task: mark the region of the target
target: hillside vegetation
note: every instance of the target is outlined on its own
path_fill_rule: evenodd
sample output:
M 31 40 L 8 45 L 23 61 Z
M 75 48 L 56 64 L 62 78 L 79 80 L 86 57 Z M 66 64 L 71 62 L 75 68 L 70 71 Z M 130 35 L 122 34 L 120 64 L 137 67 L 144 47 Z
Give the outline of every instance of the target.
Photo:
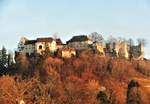
M 139 61 L 120 59 L 114 59 L 107 57 L 101 57 L 97 55 L 94 55 L 89 52 L 83 52 L 78 58 L 64 59 L 59 58 L 55 58 L 48 56 L 37 58 L 30 58 L 30 59 L 25 56 L 18 56 L 16 59 L 16 63 L 10 68 L 8 74 L 0 77 L 0 104 L 15 104 L 21 102 L 25 102 L 25 104 L 150 104 L 150 61 Z

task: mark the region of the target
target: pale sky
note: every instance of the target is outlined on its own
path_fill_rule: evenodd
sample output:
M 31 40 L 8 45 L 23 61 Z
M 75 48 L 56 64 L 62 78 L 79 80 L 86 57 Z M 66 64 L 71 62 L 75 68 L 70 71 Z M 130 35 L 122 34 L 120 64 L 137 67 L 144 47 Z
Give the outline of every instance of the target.
M 0 0 L 0 47 L 4 46 L 9 49 L 13 50 L 17 48 L 17 44 L 21 37 L 25 36 L 30 39 L 34 39 L 37 37 L 41 37 L 52 36 L 52 34 L 57 33 L 60 38 L 64 41 L 70 39 L 74 35 L 84 34 L 88 34 L 92 32 L 97 32 L 101 34 L 106 38 L 111 35 L 115 37 L 123 37 L 127 39 L 130 38 L 136 39 L 139 38 L 145 38 L 148 43 L 146 47 L 146 57 L 150 59 L 150 4 L 150 0 Z

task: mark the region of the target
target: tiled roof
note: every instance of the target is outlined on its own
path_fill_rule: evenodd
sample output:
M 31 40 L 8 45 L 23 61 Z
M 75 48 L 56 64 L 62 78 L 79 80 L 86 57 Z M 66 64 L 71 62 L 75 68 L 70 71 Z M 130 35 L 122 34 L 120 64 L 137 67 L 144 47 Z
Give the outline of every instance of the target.
M 54 39 L 50 37 L 46 38 L 37 38 L 37 40 L 27 40 L 25 43 L 25 45 L 30 44 L 35 44 L 37 42 L 52 42 Z M 56 39 L 57 46 L 58 45 L 62 45 L 63 44 L 61 40 L 62 39 L 57 38 L 59 39 Z
M 27 40 L 25 43 L 25 45 L 32 44 L 34 44 L 38 41 L 36 40 Z
M 67 42 L 67 43 L 72 42 L 77 42 L 86 41 L 90 39 L 85 35 L 78 35 L 80 36 L 75 36 L 71 39 L 68 41 Z
M 53 38 L 49 37 L 47 38 L 37 38 L 37 42 L 52 42 L 53 40 Z

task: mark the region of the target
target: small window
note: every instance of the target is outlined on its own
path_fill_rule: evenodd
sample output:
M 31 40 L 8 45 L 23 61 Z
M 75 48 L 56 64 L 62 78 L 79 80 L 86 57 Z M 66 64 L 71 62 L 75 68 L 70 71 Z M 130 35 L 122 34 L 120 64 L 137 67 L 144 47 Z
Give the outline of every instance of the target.
M 40 44 L 39 49 L 42 49 L 42 45 L 41 46 Z

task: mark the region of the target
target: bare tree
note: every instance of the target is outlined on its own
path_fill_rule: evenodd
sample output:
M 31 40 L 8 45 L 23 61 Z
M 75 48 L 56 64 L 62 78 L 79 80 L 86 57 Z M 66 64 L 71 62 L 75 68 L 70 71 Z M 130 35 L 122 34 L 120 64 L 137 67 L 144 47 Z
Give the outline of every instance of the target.
M 147 43 L 146 39 L 140 38 L 138 39 L 137 40 L 138 44 L 144 45 L 144 47 Z
M 100 43 L 104 40 L 103 39 L 102 35 L 96 32 L 94 32 L 89 35 L 89 36 L 92 40 L 94 42 Z
M 27 73 L 30 63 L 29 65 L 29 61 L 25 53 L 22 53 L 18 55 L 16 59 L 16 63 L 18 70 L 19 68 L 19 73 L 23 75 L 25 74 L 26 71 Z
M 134 43 L 133 39 L 129 38 L 131 39 L 127 40 L 127 43 L 129 46 L 133 46 L 134 44 Z
M 122 37 L 118 37 L 117 41 L 120 42 L 126 42 L 126 39 Z
M 53 34 L 53 38 L 56 39 L 58 38 L 58 32 L 57 32 Z
M 116 43 L 117 41 L 118 40 L 114 37 L 113 36 L 109 36 L 108 41 L 110 43 Z

